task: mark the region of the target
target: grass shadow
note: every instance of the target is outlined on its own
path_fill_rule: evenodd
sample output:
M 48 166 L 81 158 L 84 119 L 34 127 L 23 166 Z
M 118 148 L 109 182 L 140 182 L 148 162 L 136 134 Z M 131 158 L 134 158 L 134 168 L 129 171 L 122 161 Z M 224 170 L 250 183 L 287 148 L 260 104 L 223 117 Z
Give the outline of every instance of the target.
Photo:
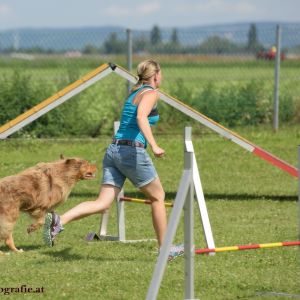
M 263 200 L 284 201 L 297 201 L 297 196 L 289 195 L 263 195 L 255 194 L 257 195 L 247 194 L 242 194 L 244 193 L 238 194 L 226 194 L 216 193 L 213 193 L 209 194 L 205 194 L 205 199 L 216 200 Z
M 71 247 L 67 247 L 62 250 L 58 251 L 53 251 L 49 250 L 45 251 L 41 251 L 41 254 L 43 254 L 62 261 L 72 261 L 89 260 L 93 260 L 99 262 L 105 262 L 110 261 L 115 262 L 120 261 L 118 262 L 131 261 L 136 261 L 136 257 L 127 257 L 127 258 L 123 255 L 119 257 L 113 257 L 101 256 L 101 254 L 98 255 L 100 256 L 87 255 L 87 256 L 69 252 L 73 249 Z
M 81 260 L 85 258 L 84 256 L 78 254 L 70 253 L 71 247 L 67 247 L 62 250 L 58 251 L 53 251 L 49 250 L 45 251 L 42 251 L 41 254 L 47 255 L 56 259 L 62 260 L 65 261 L 74 261 Z
M 221 193 L 205 193 L 204 196 L 206 200 L 263 200 L 284 201 L 297 201 L 298 197 L 295 195 L 296 196 L 290 195 L 274 195 L 254 194 L 239 193 L 235 194 Z M 134 197 L 143 199 L 144 197 L 142 193 L 138 192 L 128 193 L 126 193 L 126 196 L 136 198 Z M 166 192 L 166 194 L 165 198 L 168 199 L 175 199 L 176 195 L 176 192 Z
M 274 195 L 256 194 L 236 193 L 238 194 L 222 193 L 205 193 L 204 196 L 206 200 L 262 200 L 285 201 L 298 201 L 298 195 Z M 72 196 L 82 198 L 95 198 L 99 195 L 96 193 L 88 192 L 84 192 L 80 193 L 76 192 L 71 194 Z M 137 191 L 138 192 L 130 192 L 126 193 L 126 196 L 129 197 L 143 199 L 145 198 L 141 192 Z M 166 192 L 166 199 L 175 199 L 176 195 L 176 192 Z
M 33 245 L 16 245 L 17 248 L 20 249 L 24 250 L 24 252 L 38 250 L 42 249 L 41 248 L 41 246 Z M 8 247 L 5 246 L 1 246 L 0 249 L 0 251 L 5 252 L 9 252 L 7 251 L 11 252 Z

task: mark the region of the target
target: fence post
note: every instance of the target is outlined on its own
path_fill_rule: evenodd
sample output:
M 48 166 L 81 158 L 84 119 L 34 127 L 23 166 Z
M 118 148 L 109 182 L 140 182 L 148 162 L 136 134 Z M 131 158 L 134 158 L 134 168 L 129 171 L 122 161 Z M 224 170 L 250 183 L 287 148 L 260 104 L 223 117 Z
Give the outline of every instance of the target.
M 273 130 L 277 133 L 279 125 L 279 84 L 280 70 L 281 50 L 281 26 L 278 24 L 276 27 L 276 48 L 275 67 L 275 71 L 274 92 L 274 102 L 273 123 Z
M 127 29 L 126 31 L 127 39 L 127 68 L 130 73 L 132 70 L 132 31 L 131 29 Z M 127 81 L 127 92 L 129 93 L 131 89 L 131 85 L 130 81 Z

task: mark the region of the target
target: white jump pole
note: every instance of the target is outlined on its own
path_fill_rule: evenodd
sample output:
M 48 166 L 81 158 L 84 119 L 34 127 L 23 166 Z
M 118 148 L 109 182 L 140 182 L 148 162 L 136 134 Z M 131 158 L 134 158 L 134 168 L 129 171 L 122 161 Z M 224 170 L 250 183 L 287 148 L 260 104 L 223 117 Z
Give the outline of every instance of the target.
M 123 187 L 117 197 L 117 211 L 118 229 L 118 233 L 119 241 L 126 241 L 126 236 L 125 231 L 126 233 L 125 222 L 125 215 L 124 202 L 120 201 L 120 197 L 124 197 L 124 189 Z M 114 124 L 114 133 L 115 135 L 118 130 L 120 125 L 120 123 L 119 121 L 115 121 Z
M 194 235 L 194 181 L 192 177 L 191 182 L 187 183 L 190 187 L 188 191 L 187 195 L 185 199 L 184 212 L 184 240 L 185 262 L 185 299 L 194 299 L 194 258 L 195 254 Z M 184 158 L 184 163 L 185 169 L 191 170 L 192 176 L 193 176 L 194 152 L 186 152 Z M 185 129 L 185 139 L 191 135 L 191 127 Z
M 153 273 L 152 278 L 147 295 L 146 300 L 155 300 L 157 297 L 165 269 L 168 259 L 170 249 L 179 223 L 182 210 L 185 209 L 184 218 L 185 230 L 185 238 L 184 242 L 185 252 L 185 299 L 193 299 L 194 295 L 194 252 L 193 227 L 194 223 L 193 216 L 193 201 L 194 197 L 193 174 L 193 152 L 189 152 L 185 148 L 184 159 L 185 164 L 184 169 L 174 203 L 174 205 L 169 220 L 167 230 L 162 247 L 161 247 L 158 259 Z
M 206 241 L 207 247 L 210 248 L 215 248 L 215 245 L 211 227 L 209 219 L 203 191 L 201 182 L 200 177 L 200 173 L 198 168 L 194 149 L 192 141 L 192 128 L 190 127 L 186 127 L 185 130 L 185 147 L 189 152 L 193 152 L 193 179 L 196 197 L 198 203 L 204 234 Z M 210 253 L 210 255 L 214 255 L 216 253 Z
M 118 232 L 118 236 L 114 237 L 110 236 L 107 235 L 107 230 L 109 219 L 109 209 L 105 211 L 102 215 L 100 222 L 99 236 L 104 239 L 111 240 L 126 241 L 125 228 L 125 217 L 124 202 L 119 200 L 120 198 L 124 196 L 124 190 L 123 187 L 117 198 L 117 212 Z M 114 125 L 114 134 L 116 133 L 119 128 L 120 124 L 120 122 L 115 120 Z

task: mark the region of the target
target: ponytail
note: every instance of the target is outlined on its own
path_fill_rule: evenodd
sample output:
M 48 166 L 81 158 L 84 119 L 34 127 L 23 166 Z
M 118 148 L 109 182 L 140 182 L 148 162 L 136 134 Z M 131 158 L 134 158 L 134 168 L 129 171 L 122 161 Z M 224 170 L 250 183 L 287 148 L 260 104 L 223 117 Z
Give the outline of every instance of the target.
M 148 83 L 151 78 L 160 71 L 160 66 L 156 61 L 152 60 L 146 60 L 142 62 L 137 66 L 137 74 L 138 80 L 136 84 L 132 87 L 131 92 L 133 92 L 138 89 L 144 84 Z

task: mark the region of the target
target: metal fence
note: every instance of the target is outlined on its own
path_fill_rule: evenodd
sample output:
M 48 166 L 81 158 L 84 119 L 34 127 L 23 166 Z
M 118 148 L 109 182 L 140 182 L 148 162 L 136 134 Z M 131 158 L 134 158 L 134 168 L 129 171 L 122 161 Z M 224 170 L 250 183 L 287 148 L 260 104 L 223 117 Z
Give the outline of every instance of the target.
M 25 29 L 0 31 L 0 75 L 11 74 L 12 70 L 27 72 L 38 82 L 51 85 L 61 82 L 75 80 L 90 70 L 109 61 L 117 63 L 126 68 L 134 68 L 139 61 L 148 58 L 157 59 L 163 67 L 164 81 L 162 88 L 170 93 L 182 83 L 193 93 L 211 83 L 221 87 L 234 84 L 238 85 L 254 80 L 264 81 L 269 88 L 270 97 L 284 93 L 288 90 L 292 94 L 296 102 L 300 102 L 299 94 L 300 90 L 300 24 L 281 24 L 279 44 L 276 35 L 276 23 L 260 23 L 258 24 L 246 24 L 220 25 L 203 27 L 162 29 L 155 25 L 151 30 L 128 30 L 116 27 L 98 28 L 52 29 Z M 281 56 L 277 63 L 281 62 L 280 69 L 277 64 L 277 79 L 276 75 L 276 54 L 280 48 Z M 274 83 L 280 84 L 280 90 Z
M 185 65 L 191 67 L 190 74 L 196 74 L 202 70 L 195 68 L 207 65 L 220 65 L 228 63 L 237 63 L 238 72 L 232 72 L 231 77 L 226 70 L 211 67 L 209 71 L 210 76 L 217 80 L 241 80 L 246 74 L 248 69 L 253 68 L 253 64 L 248 62 L 255 62 L 259 59 L 274 61 L 275 53 L 272 49 L 276 46 L 276 25 L 268 24 L 242 24 L 222 26 L 197 27 L 184 29 L 160 29 L 157 25 L 148 31 L 131 30 L 132 60 L 134 64 L 146 57 L 159 58 L 162 64 L 171 65 Z M 128 30 L 117 28 L 109 27 L 107 28 L 58 29 L 27 29 L 0 31 L 0 52 L 2 60 L 6 60 L 7 66 L 15 60 L 24 60 L 28 62 L 28 66 L 35 66 L 35 60 L 43 60 L 46 66 L 51 67 L 56 63 L 52 60 L 59 59 L 59 66 L 68 65 L 69 61 L 74 67 L 83 68 L 85 61 L 87 69 L 95 60 L 99 63 L 110 59 L 114 59 L 125 67 L 128 55 Z M 300 25 L 281 25 L 281 48 L 283 55 L 283 59 L 291 61 L 300 59 Z M 258 67 L 255 73 L 260 78 L 270 77 Z M 170 75 L 180 76 L 181 71 L 174 69 Z M 286 74 L 291 78 L 294 74 Z

